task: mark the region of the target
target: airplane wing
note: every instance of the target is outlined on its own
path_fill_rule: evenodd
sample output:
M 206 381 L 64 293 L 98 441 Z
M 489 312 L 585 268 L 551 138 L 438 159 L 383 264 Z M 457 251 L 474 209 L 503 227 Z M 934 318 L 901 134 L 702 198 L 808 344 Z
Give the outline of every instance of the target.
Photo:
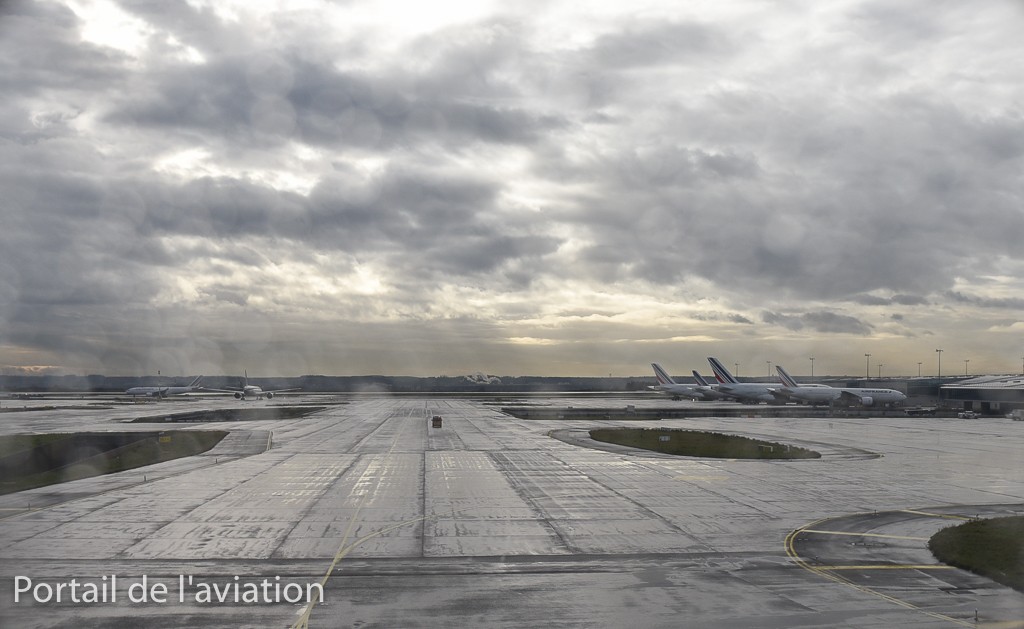
M 847 390 L 843 390 L 840 395 L 840 399 L 847 403 L 851 403 L 864 404 L 864 396 L 857 394 Z
M 289 389 L 284 389 L 272 390 L 268 391 L 264 390 L 263 394 L 273 393 L 274 394 L 285 392 L 298 391 L 303 389 L 300 388 L 287 388 Z
M 206 387 L 196 387 L 201 391 L 213 392 L 232 393 L 240 393 L 243 389 L 221 389 Z

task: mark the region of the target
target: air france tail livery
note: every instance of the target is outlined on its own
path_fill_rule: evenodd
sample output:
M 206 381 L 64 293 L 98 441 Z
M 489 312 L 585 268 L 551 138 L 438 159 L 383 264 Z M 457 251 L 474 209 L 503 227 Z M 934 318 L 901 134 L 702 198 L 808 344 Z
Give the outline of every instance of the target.
M 199 383 L 203 376 L 199 375 L 188 386 L 175 386 L 161 387 L 147 386 L 133 387 L 126 390 L 125 394 L 134 397 L 142 396 L 159 398 L 163 398 L 169 395 L 179 395 L 201 390 Z
M 878 405 L 886 405 L 899 404 L 906 400 L 906 395 L 895 389 L 847 387 L 836 388 L 825 385 L 799 385 L 781 365 L 777 365 L 776 369 L 784 386 L 777 392 L 789 399 L 800 401 L 814 405 L 819 404 L 826 404 L 831 405 L 837 401 L 868 407 Z
M 701 375 L 696 370 L 692 370 L 692 374 L 695 381 L 699 387 L 700 391 L 704 394 L 706 399 L 713 400 L 727 399 L 727 396 L 717 391 L 717 385 L 712 385 Z
M 741 383 L 733 376 L 717 358 L 707 357 L 719 383 L 716 390 L 728 397 L 743 403 L 778 402 L 778 397 L 772 392 L 781 387 L 774 383 Z
M 660 364 L 656 363 L 650 363 L 653 369 L 658 383 L 656 389 L 675 396 L 689 397 L 696 400 L 709 399 L 705 394 L 701 387 L 676 383 Z

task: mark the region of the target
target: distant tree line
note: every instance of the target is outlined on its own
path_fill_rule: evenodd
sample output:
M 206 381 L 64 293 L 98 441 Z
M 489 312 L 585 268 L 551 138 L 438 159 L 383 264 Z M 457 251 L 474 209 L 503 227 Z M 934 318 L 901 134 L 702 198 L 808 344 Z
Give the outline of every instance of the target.
M 300 387 L 304 392 L 385 392 L 407 393 L 426 392 L 572 392 L 639 391 L 655 384 L 654 377 L 578 377 L 502 376 L 500 383 L 473 382 L 462 376 L 417 377 L 372 375 L 362 376 L 339 376 L 306 375 L 298 377 L 249 378 L 249 383 L 268 389 Z M 194 376 L 134 376 L 76 375 L 0 375 L 0 392 L 71 392 L 118 393 L 135 386 L 186 386 Z M 240 387 L 242 376 L 205 376 L 200 385 L 215 388 Z

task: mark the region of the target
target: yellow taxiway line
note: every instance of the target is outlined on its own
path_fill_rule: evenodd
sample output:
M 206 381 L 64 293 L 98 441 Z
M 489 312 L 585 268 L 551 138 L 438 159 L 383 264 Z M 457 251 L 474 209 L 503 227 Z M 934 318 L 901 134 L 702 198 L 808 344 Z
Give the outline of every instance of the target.
M 865 533 L 811 529 L 800 529 L 800 533 L 807 533 L 831 535 L 867 537 L 897 539 L 920 541 L 928 541 L 929 538 L 925 537 L 904 536 L 872 533 Z
M 978 627 L 975 623 L 965 621 L 935 612 L 923 609 L 914 604 L 867 587 L 857 584 L 842 576 L 830 570 L 828 566 L 815 566 L 809 563 L 799 556 L 793 545 L 797 536 L 805 532 L 816 531 L 813 527 L 833 518 L 822 518 L 790 532 L 786 537 L 784 542 L 786 553 L 800 567 L 821 577 L 853 588 L 862 592 L 911 610 L 917 611 L 930 617 L 965 627 Z

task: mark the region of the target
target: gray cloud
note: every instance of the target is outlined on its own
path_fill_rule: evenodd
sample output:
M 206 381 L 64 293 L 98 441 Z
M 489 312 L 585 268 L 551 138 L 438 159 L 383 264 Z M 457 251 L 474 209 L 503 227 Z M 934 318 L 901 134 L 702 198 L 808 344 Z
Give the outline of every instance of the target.
M 799 315 L 791 315 L 774 312 L 766 311 L 762 313 L 762 319 L 765 323 L 781 326 L 793 331 L 798 331 L 808 328 L 817 332 L 829 334 L 854 334 L 865 335 L 871 332 L 872 327 L 854 317 L 825 311 L 804 313 Z
M 948 299 L 956 303 L 967 304 L 984 308 L 1005 309 L 1009 309 L 1020 310 L 1024 309 L 1024 298 L 987 298 L 964 294 L 958 291 L 948 291 L 944 294 Z
M 813 337 L 926 327 L 928 334 L 971 337 L 977 311 L 1020 308 L 1024 301 L 1004 295 L 1020 289 L 1024 144 L 1020 78 L 1009 69 L 1024 51 L 1002 6 L 963 22 L 965 9 L 954 2 L 896 7 L 881 2 L 815 13 L 791 4 L 770 15 L 693 20 L 665 7 L 666 19 L 613 19 L 569 25 L 511 11 L 399 38 L 386 21 L 352 32 L 334 29 L 326 15 L 347 5 L 233 21 L 183 2 L 120 2 L 152 32 L 134 53 L 80 40 L 86 18 L 60 5 L 17 1 L 0 6 L 0 186 L 3 190 L 0 339 L 52 362 L 144 368 L 147 342 L 177 363 L 222 361 L 244 353 L 232 330 L 248 325 L 288 350 L 287 364 L 326 364 L 309 342 L 326 326 L 368 325 L 381 345 L 438 321 L 480 318 L 466 333 L 540 338 L 549 345 L 534 355 L 552 359 L 555 344 L 607 337 L 608 356 L 637 357 L 622 341 L 664 337 L 663 329 L 628 328 L 633 305 L 706 299 L 706 315 L 686 316 L 754 344 L 753 320 Z M 617 321 L 589 327 L 577 320 L 610 311 Z M 781 38 L 781 23 L 805 29 L 812 38 Z M 534 328 L 512 332 L 511 325 L 546 318 Z M 186 45 L 204 58 L 201 64 L 185 59 Z M 310 336 L 284 338 L 293 325 Z M 900 314 L 878 313 L 879 307 L 900 306 Z M 474 365 L 451 372 L 497 371 Z M 524 366 L 530 351 L 516 346 Z M 601 355 L 597 340 L 586 357 Z
M 696 313 L 691 317 L 700 321 L 723 321 L 745 325 L 751 325 L 755 324 L 752 320 L 742 315 L 734 313 L 721 313 L 716 312 L 712 313 Z
M 665 23 L 660 22 L 627 22 L 623 30 L 599 36 L 589 51 L 594 64 L 605 68 L 626 69 L 641 68 L 645 69 L 662 65 L 689 64 L 705 61 L 709 56 L 726 55 L 736 47 L 727 31 L 710 25 L 694 22 L 673 22 Z

